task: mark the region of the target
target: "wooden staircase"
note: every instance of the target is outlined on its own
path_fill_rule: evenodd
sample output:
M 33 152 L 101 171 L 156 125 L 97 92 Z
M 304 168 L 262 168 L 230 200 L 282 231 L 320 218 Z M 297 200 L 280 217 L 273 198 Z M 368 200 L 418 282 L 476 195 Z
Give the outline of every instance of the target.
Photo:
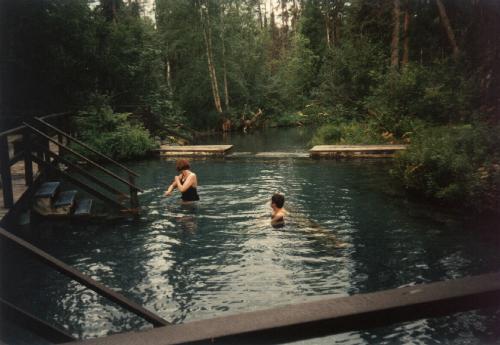
M 137 215 L 139 211 L 138 193 L 143 191 L 134 183 L 138 174 L 101 153 L 42 118 L 34 118 L 31 122 L 19 127 L 0 134 L 0 172 L 3 201 L 3 212 L 2 222 L 15 217 L 13 210 L 22 203 L 31 208 L 40 216 L 63 218 L 82 218 L 95 216 L 94 210 L 97 200 L 107 206 L 100 208 L 99 217 L 108 215 L 112 218 Z M 25 188 L 19 195 L 13 187 L 12 166 L 23 162 Z M 10 155 L 8 135 L 17 137 L 21 151 Z M 89 158 L 89 154 L 99 158 L 99 163 Z M 71 188 L 62 191 L 61 187 L 69 184 Z M 93 198 L 81 197 L 82 191 Z M 112 171 L 106 167 L 114 167 Z M 101 162 L 106 163 L 104 168 Z
M 90 217 L 93 203 L 93 199 L 85 198 L 77 198 L 78 192 L 77 190 L 69 190 L 61 191 L 60 189 L 61 183 L 58 181 L 44 182 L 34 195 L 34 198 L 32 206 L 33 211 L 42 216 L 51 217 Z

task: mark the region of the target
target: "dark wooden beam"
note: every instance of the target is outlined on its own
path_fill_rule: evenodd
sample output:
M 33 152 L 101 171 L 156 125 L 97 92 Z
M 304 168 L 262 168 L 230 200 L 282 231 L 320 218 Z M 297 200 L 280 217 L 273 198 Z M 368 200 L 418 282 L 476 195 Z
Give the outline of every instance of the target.
M 3 207 L 7 208 L 11 208 L 14 204 L 12 185 L 12 179 L 10 167 L 10 160 L 9 155 L 8 140 L 7 136 L 0 136 L 0 172 L 1 184 L 3 195 Z
M 24 311 L 10 303 L 0 298 L 0 334 L 3 332 L 1 328 L 6 327 L 4 320 L 7 320 L 22 327 L 43 338 L 57 344 L 77 340 L 74 337 L 65 331 L 61 330 L 34 316 Z
M 120 334 L 78 342 L 83 345 L 126 345 L 131 344 L 152 345 L 181 344 L 205 344 L 214 342 L 220 344 L 276 344 L 381 326 L 424 318 L 433 317 L 489 306 L 500 305 L 500 273 L 495 273 L 402 288 L 338 298 L 329 298 L 271 309 L 214 318 L 139 332 Z
M 77 270 L 36 247 L 26 241 L 2 228 L 0 228 L 0 238 L 15 244 L 43 263 L 49 266 L 66 276 L 78 282 L 131 312 L 141 317 L 151 323 L 156 327 L 168 325 L 167 321 L 136 303 L 128 299 L 122 295 L 114 291 Z

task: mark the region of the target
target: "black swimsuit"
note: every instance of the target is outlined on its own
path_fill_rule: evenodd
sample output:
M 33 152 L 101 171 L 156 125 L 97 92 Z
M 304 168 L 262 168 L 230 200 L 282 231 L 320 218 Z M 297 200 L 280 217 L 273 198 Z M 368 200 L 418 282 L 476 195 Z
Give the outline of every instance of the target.
M 197 201 L 199 200 L 199 196 L 196 188 L 191 186 L 184 192 L 182 192 L 182 196 L 181 197 L 182 201 Z M 181 180 L 181 184 L 183 184 L 185 181 L 186 180 Z

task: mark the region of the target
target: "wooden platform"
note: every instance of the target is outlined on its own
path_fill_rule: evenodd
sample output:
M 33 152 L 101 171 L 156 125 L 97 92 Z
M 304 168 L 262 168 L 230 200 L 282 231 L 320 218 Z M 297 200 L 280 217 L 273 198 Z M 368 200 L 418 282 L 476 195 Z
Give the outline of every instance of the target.
M 155 150 L 162 156 L 224 156 L 234 145 L 198 145 L 182 146 L 178 146 L 162 145 L 159 150 Z
M 407 145 L 318 145 L 309 150 L 311 157 L 316 158 L 324 157 L 325 158 L 353 157 L 372 158 L 380 158 L 393 157 L 396 152 L 407 149 Z
M 24 174 L 24 161 L 20 161 L 11 166 L 12 186 L 13 194 L 13 198 L 14 204 L 16 203 L 28 188 L 25 183 Z M 3 195 L 3 191 L 0 185 L 0 220 L 8 213 L 9 209 L 4 207 Z M 38 173 L 38 165 L 35 163 L 33 163 L 33 172 L 35 177 Z

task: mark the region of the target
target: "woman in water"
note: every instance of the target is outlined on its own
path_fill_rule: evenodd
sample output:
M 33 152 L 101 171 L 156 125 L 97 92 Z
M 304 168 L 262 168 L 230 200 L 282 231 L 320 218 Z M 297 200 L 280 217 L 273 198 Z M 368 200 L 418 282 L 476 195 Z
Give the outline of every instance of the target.
M 197 175 L 190 171 L 190 167 L 189 162 L 185 159 L 178 159 L 176 162 L 176 170 L 181 173 L 177 176 L 175 176 L 173 181 L 164 194 L 164 196 L 170 196 L 173 190 L 176 188 L 182 193 L 181 198 L 183 202 L 199 201 L 199 197 L 197 191 Z

